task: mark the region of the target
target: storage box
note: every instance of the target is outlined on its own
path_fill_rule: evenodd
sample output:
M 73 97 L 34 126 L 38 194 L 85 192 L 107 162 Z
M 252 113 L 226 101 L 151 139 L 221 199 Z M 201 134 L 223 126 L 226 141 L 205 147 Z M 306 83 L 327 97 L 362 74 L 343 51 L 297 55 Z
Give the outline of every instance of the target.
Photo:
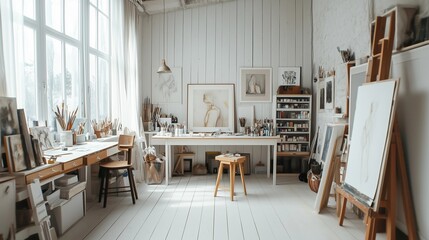
M 50 213 L 52 216 L 51 221 L 56 230 L 58 236 L 63 234 L 73 225 L 84 216 L 85 212 L 85 196 L 84 191 L 77 194 L 69 200 L 50 211 Z
M 60 178 L 55 180 L 55 184 L 56 186 L 60 186 L 64 187 L 71 184 L 77 183 L 78 181 L 77 175 L 74 175 L 68 174 Z
M 158 184 L 162 183 L 165 173 L 164 167 L 165 169 L 165 161 L 162 159 L 157 157 L 156 160 L 150 161 L 146 161 L 145 164 L 145 182 L 148 184 Z

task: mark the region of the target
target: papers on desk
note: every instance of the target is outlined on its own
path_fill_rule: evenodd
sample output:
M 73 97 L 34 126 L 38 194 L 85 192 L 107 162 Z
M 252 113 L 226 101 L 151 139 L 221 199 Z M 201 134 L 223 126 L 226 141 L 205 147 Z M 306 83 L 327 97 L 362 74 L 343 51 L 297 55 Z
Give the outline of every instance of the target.
M 66 151 L 59 149 L 49 149 L 51 150 L 46 150 L 42 153 L 44 153 L 44 156 L 59 156 L 71 154 L 73 153 L 70 151 Z

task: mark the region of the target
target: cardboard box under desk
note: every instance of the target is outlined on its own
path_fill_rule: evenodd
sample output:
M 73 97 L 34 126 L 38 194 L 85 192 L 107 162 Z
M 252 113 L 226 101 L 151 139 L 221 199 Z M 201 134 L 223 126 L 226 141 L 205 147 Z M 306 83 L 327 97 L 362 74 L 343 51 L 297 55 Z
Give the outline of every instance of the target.
M 50 215 L 52 215 L 51 221 L 56 230 L 57 236 L 63 235 L 65 232 L 85 215 L 85 191 L 81 191 L 81 192 L 77 194 L 70 199 L 66 201 L 62 204 L 49 211 Z

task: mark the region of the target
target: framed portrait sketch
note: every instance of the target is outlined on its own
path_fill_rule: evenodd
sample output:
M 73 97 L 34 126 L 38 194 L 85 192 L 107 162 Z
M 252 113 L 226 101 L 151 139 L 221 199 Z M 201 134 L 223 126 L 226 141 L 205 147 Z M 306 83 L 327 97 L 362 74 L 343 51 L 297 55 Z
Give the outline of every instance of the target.
M 240 102 L 272 102 L 272 68 L 241 68 L 240 71 Z
M 187 112 L 188 130 L 196 132 L 215 132 L 213 131 L 231 132 L 235 132 L 235 91 L 234 84 L 188 84 Z
M 182 103 L 182 68 L 176 68 L 171 68 L 172 73 L 167 73 L 159 74 L 159 78 L 154 78 L 152 81 L 152 93 L 153 103 Z
M 15 135 L 5 136 L 6 148 L 7 149 L 6 154 L 8 161 L 9 172 L 17 172 L 28 169 L 27 168 L 24 156 L 24 148 L 21 140 L 21 136 L 22 135 L 19 134 Z
M 300 86 L 300 74 L 301 68 L 299 67 L 279 67 L 278 86 Z
M 334 76 L 330 76 L 330 77 L 325 78 L 325 109 L 333 109 L 334 107 L 334 100 L 335 96 L 334 87 Z

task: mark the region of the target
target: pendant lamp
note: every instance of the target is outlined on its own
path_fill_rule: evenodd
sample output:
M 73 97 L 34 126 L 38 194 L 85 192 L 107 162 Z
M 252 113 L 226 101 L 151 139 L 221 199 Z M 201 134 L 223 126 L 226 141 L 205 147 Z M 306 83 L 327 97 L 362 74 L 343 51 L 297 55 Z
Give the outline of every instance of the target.
M 165 56 L 165 20 L 166 22 L 165 15 L 165 0 L 163 0 L 163 12 L 164 16 L 163 23 L 163 54 L 164 58 L 161 60 L 161 64 L 159 68 L 158 69 L 157 73 L 171 73 L 171 69 L 169 67 L 166 63 Z

